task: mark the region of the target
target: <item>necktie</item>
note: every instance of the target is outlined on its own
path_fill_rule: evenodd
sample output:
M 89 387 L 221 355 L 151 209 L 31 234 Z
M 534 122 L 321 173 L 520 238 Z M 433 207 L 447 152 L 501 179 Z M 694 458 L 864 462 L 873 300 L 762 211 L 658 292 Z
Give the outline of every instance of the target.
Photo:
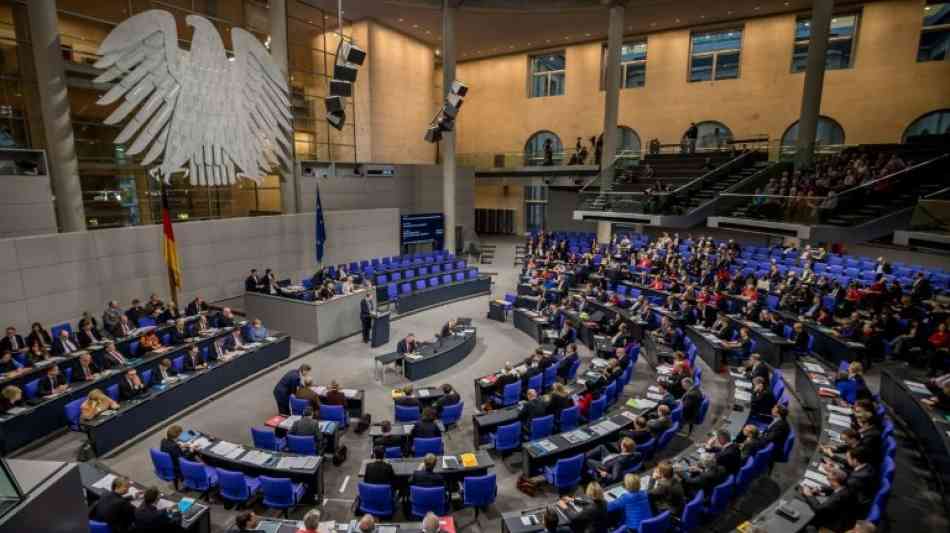
M 112 352 L 111 353 L 111 354 L 116 361 L 121 365 L 125 365 L 126 361 L 124 357 L 120 352 L 116 351 Z
M 75 351 L 75 347 L 71 341 L 72 340 L 67 339 L 65 344 L 67 349 L 67 352 L 70 352 Z
M 84 366 L 83 368 L 84 372 L 84 376 L 86 380 L 90 379 L 91 375 L 91 374 L 90 370 L 88 366 Z
M 14 351 L 18 350 L 18 344 L 16 338 L 16 336 L 11 336 L 10 339 L 11 343 L 11 347 Z

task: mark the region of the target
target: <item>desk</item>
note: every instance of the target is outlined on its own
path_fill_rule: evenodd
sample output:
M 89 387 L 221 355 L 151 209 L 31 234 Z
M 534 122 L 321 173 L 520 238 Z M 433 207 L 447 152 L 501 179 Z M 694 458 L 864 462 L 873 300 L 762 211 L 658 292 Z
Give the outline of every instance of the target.
M 467 278 L 463 281 L 455 282 L 421 290 L 415 291 L 408 295 L 400 295 L 397 304 L 397 310 L 402 314 L 430 307 L 458 299 L 489 294 L 491 289 L 491 278 L 485 275 L 480 275 L 474 279 Z
M 378 312 L 374 314 L 372 321 L 371 336 L 371 347 L 374 348 L 381 346 L 389 342 L 390 334 L 390 312 Z
M 392 280 L 391 277 L 387 283 L 377 283 L 376 288 L 377 300 L 382 303 L 389 301 L 388 286 L 390 283 L 394 284 L 398 287 L 405 283 L 410 284 L 415 291 L 415 282 L 418 280 L 425 280 L 428 287 L 428 278 L 437 277 L 441 279 L 443 275 L 449 275 L 454 280 L 456 273 L 461 272 L 467 277 L 470 268 L 466 267 L 460 268 L 448 268 L 437 273 L 429 273 L 421 275 L 415 275 L 411 277 L 404 277 L 398 280 Z M 407 268 L 403 270 L 404 274 Z
M 550 321 L 544 318 L 538 313 L 522 307 L 515 307 L 513 311 L 513 324 L 515 328 L 525 333 L 539 343 L 542 341 L 542 333 L 545 328 L 550 326 Z
M 507 322 L 507 308 L 508 306 L 504 300 L 489 300 L 489 310 L 487 316 L 488 319 L 500 322 Z
M 485 475 L 489 469 L 495 465 L 488 451 L 474 451 L 478 465 L 467 467 L 461 465 L 461 460 L 458 455 L 444 456 L 438 456 L 435 472 L 443 475 L 447 481 L 461 482 L 466 477 Z M 405 484 L 414 472 L 421 469 L 424 458 L 406 458 L 386 459 L 385 461 L 393 466 L 394 472 L 399 481 Z M 444 457 L 455 458 L 460 463 L 458 467 L 452 468 L 446 468 L 443 461 Z M 366 466 L 374 460 L 367 459 L 362 461 L 358 475 L 362 478 L 365 474 Z
M 91 505 L 106 493 L 111 492 L 111 489 L 104 489 L 94 485 L 108 476 L 115 477 L 116 473 L 88 462 L 86 463 L 78 463 L 78 467 L 82 484 L 85 490 L 88 502 Z M 196 500 L 186 513 L 182 514 L 181 519 L 173 531 L 193 533 L 210 533 L 210 510 L 208 506 Z M 172 494 L 163 494 L 159 502 L 161 506 L 176 505 L 184 497 L 176 492 Z M 144 494 L 146 487 L 132 480 L 131 487 Z M 132 501 L 137 508 L 142 502 L 141 497 Z
M 737 328 L 745 327 L 749 329 L 751 337 L 756 341 L 756 348 L 755 352 L 760 354 L 762 361 L 773 367 L 780 367 L 784 360 L 784 354 L 794 343 L 787 339 L 756 323 L 745 320 L 739 315 L 727 315 L 727 319 Z
M 476 345 L 476 328 L 467 326 L 464 333 L 457 333 L 446 339 L 433 343 L 429 343 L 419 348 L 418 358 L 404 357 L 404 370 L 406 378 L 412 381 L 420 380 L 444 370 L 459 362 L 469 355 Z
M 635 419 L 639 414 L 625 407 L 613 415 L 608 415 L 594 422 L 580 426 L 574 431 L 555 434 L 545 439 L 522 445 L 523 469 L 526 476 L 534 476 L 539 474 L 544 466 L 549 466 L 555 464 L 557 460 L 587 452 L 600 444 L 617 441 L 620 432 L 632 426 Z M 552 444 L 555 448 L 547 451 L 542 447 L 548 443 Z M 608 421 L 609 429 L 601 425 Z M 604 430 L 593 429 L 593 425 Z
M 95 454 L 101 456 L 130 440 L 144 433 L 147 429 L 235 383 L 261 370 L 288 358 L 290 351 L 290 337 L 282 336 L 224 361 L 213 364 L 207 369 L 195 373 L 183 374 L 181 379 L 162 388 L 152 387 L 148 393 L 140 398 L 123 402 L 114 414 L 100 416 L 82 424 Z
M 687 326 L 685 330 L 688 337 L 692 339 L 697 348 L 699 355 L 703 359 L 713 372 L 717 372 L 721 369 L 725 359 L 723 353 L 724 348 L 723 341 L 709 330 L 698 326 Z
M 323 477 L 324 458 L 317 456 L 306 456 L 284 452 L 276 452 L 238 444 L 231 455 L 220 453 L 221 448 L 215 448 L 220 444 L 235 446 L 235 443 L 229 443 L 197 431 L 192 431 L 200 437 L 204 437 L 209 442 L 196 452 L 206 464 L 228 470 L 242 472 L 247 475 L 256 477 L 261 475 L 279 478 L 288 478 L 295 482 L 304 483 L 307 487 L 307 494 L 312 498 L 318 500 L 324 494 Z M 300 468 L 289 468 L 279 463 L 284 458 L 302 458 L 311 459 L 312 466 Z M 261 464 L 249 462 L 256 452 L 268 455 L 269 459 Z
M 270 533 L 294 533 L 298 531 L 300 522 L 296 520 L 289 520 L 263 517 L 259 517 L 258 530 Z M 421 529 L 421 522 L 387 523 L 376 522 L 376 533 L 419 533 Z M 357 525 L 358 521 L 354 519 L 348 522 L 325 522 L 321 523 L 320 531 L 328 533 L 349 533 L 358 531 Z M 441 533 L 456 533 L 453 516 L 439 517 Z M 229 531 L 236 530 L 236 526 L 233 522 L 225 529 Z M 324 530 L 323 524 L 332 525 Z
M 335 297 L 323 302 L 308 301 L 287 297 L 254 292 L 245 293 L 246 316 L 253 318 L 260 318 L 264 323 L 282 331 L 293 337 L 318 346 L 322 346 L 361 331 L 360 308 L 366 289 L 361 289 L 350 294 Z
M 801 321 L 807 330 L 814 338 L 813 351 L 819 355 L 836 368 L 843 361 L 867 361 L 865 344 L 847 340 L 838 336 L 833 329 L 823 326 L 811 320 L 800 320 L 797 315 L 781 310 L 778 314 L 788 321 L 793 322 Z
M 950 489 L 950 437 L 947 432 L 950 431 L 950 423 L 947 418 L 950 413 L 932 408 L 919 401 L 932 395 L 929 391 L 925 395 L 919 385 L 924 385 L 907 368 L 882 369 L 881 377 L 880 393 L 882 401 L 892 408 L 908 425 L 921 442 L 924 451 L 941 489 L 945 507 L 950 511 L 950 498 L 947 493 Z M 913 389 L 907 382 L 914 384 Z

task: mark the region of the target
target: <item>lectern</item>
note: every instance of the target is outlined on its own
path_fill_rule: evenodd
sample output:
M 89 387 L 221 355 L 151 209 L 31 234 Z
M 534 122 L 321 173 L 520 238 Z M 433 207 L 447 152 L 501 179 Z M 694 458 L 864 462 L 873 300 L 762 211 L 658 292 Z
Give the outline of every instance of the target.
M 373 322 L 371 334 L 371 347 L 378 347 L 388 343 L 390 335 L 390 311 L 378 312 L 373 314 Z

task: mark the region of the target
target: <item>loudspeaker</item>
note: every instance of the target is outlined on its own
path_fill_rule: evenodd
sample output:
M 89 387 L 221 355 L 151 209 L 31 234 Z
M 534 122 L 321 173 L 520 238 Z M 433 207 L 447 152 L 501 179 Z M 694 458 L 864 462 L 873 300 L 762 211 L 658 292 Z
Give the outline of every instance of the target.
M 341 110 L 341 111 L 332 112 L 328 112 L 326 116 L 327 120 L 331 126 L 341 131 L 345 123 L 346 117 L 345 112 Z
M 349 42 L 343 41 L 338 50 L 338 61 L 342 60 L 348 63 L 356 65 L 362 65 L 366 56 L 366 52 L 357 46 Z
M 342 112 L 344 109 L 344 104 L 342 96 L 331 96 L 324 99 L 326 109 L 328 113 Z
M 357 68 L 352 67 L 345 65 L 338 65 L 340 64 L 334 66 L 334 71 L 333 78 L 337 80 L 342 80 L 350 82 L 355 82 L 357 77 Z
M 457 80 L 455 82 L 454 80 L 450 89 L 451 93 L 460 96 L 458 97 L 463 97 L 467 95 L 468 88 L 465 84 Z
M 330 96 L 351 97 L 352 95 L 352 85 L 350 82 L 341 80 L 331 79 L 330 82 Z
M 428 142 L 433 143 L 439 142 L 442 138 L 442 132 L 438 126 L 432 126 L 427 129 L 425 136 L 425 140 Z
M 438 127 L 443 131 L 449 132 L 453 131 L 454 127 L 454 120 L 450 117 L 444 114 L 442 114 L 438 120 Z
M 458 115 L 459 109 L 463 102 L 462 98 L 458 96 L 453 94 L 449 94 L 446 99 L 446 104 L 444 105 L 442 110 L 444 114 L 454 119 Z

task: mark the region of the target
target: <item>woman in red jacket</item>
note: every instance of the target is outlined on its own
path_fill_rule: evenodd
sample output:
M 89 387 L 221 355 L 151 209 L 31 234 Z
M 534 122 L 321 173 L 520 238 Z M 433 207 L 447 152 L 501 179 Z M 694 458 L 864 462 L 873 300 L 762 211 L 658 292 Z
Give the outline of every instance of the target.
M 947 330 L 947 322 L 941 322 L 927 340 L 930 345 L 929 364 L 929 371 L 928 376 L 935 376 L 943 370 L 943 365 L 944 359 L 950 352 L 950 334 Z

